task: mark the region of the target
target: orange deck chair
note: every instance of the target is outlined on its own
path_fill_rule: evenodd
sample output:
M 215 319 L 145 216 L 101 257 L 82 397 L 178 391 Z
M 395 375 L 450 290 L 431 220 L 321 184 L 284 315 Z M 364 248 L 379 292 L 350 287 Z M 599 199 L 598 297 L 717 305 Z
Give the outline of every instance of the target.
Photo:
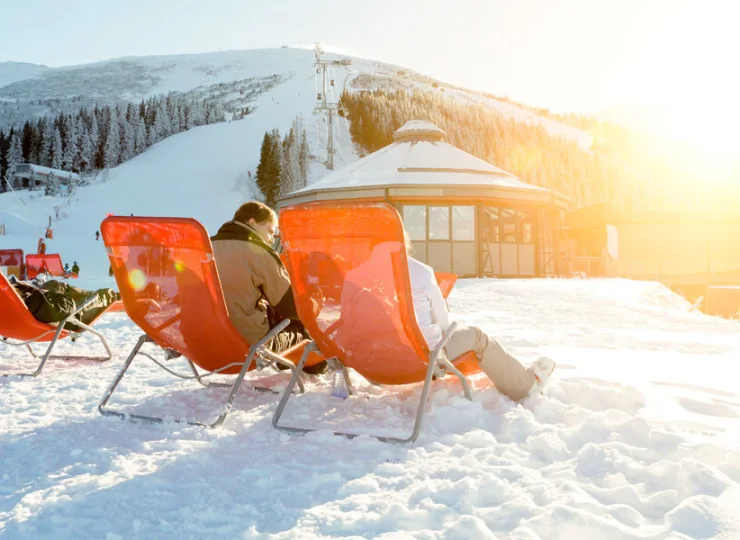
M 101 362 L 112 358 L 112 352 L 104 336 L 89 326 L 74 318 L 77 313 L 85 309 L 98 300 L 97 294 L 92 296 L 81 304 L 73 313 L 55 326 L 38 321 L 29 311 L 23 301 L 14 289 L 5 276 L 0 273 L 0 335 L 5 344 L 13 346 L 25 346 L 33 357 L 38 358 L 31 347 L 31 343 L 42 343 L 49 342 L 47 349 L 41 358 L 40 363 L 35 371 L 28 373 L 7 373 L 2 376 L 18 375 L 34 377 L 40 374 L 48 360 L 57 341 L 71 335 L 71 339 L 75 340 L 82 331 L 87 331 L 98 337 L 106 350 L 107 356 L 103 357 L 57 357 L 61 359 L 82 359 Z M 64 328 L 67 323 L 77 327 L 79 331 L 70 331 Z M 7 339 L 19 340 L 19 342 L 12 342 Z
M 103 221 L 100 229 L 128 316 L 144 331 L 99 406 L 100 414 L 131 420 L 158 423 L 164 422 L 162 418 L 113 411 L 105 407 L 119 383 L 137 355 L 145 356 L 173 375 L 185 379 L 194 379 L 205 386 L 232 387 L 220 417 L 210 424 L 187 420 L 176 420 L 188 424 L 216 427 L 224 421 L 247 372 L 256 368 L 281 365 L 295 371 L 296 357 L 301 355 L 302 364 L 311 365 L 323 360 L 317 354 L 306 364 L 310 351 L 305 342 L 278 356 L 264 347 L 265 343 L 289 324 L 289 320 L 284 321 L 256 343 L 249 345 L 229 320 L 208 234 L 200 223 L 190 218 L 130 217 L 110 216 Z M 139 350 L 147 342 L 164 349 L 166 359 L 182 355 L 187 362 L 192 375 L 177 374 L 148 354 Z M 202 379 L 214 374 L 236 374 L 234 383 L 208 383 Z M 271 390 L 250 385 L 253 390 Z M 195 366 L 210 373 L 201 374 Z M 300 391 L 304 387 L 298 378 Z
M 450 362 L 440 353 L 454 327 L 454 322 L 435 350 L 430 351 L 417 325 L 414 313 L 401 218 L 393 207 L 384 203 L 326 204 L 322 203 L 287 207 L 280 212 L 280 226 L 287 265 L 293 285 L 299 315 L 315 342 L 308 347 L 317 347 L 325 357 L 339 362 L 351 394 L 352 389 L 347 368 L 353 368 L 372 383 L 393 385 L 424 382 L 422 393 L 412 434 L 408 438 L 376 437 L 382 440 L 394 442 L 412 442 L 418 438 L 432 379 L 449 373 L 459 377 L 466 397 L 472 400 L 468 383 L 457 364 L 464 363 L 468 374 L 480 371 L 472 351 Z M 280 426 L 279 421 L 292 390 L 291 380 L 273 417 L 273 426 L 283 430 L 302 433 L 312 431 L 304 428 Z M 324 298 L 323 306 L 317 316 L 311 306 L 315 298 Z M 347 437 L 356 435 L 336 432 Z

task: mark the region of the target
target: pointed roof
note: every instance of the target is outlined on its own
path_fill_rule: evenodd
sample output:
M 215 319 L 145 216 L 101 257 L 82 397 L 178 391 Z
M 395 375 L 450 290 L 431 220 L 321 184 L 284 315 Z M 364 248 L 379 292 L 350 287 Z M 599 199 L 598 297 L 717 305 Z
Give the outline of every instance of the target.
M 549 199 L 550 190 L 528 184 L 511 174 L 444 141 L 445 132 L 434 124 L 424 120 L 411 120 L 395 132 L 393 143 L 303 188 L 281 198 L 281 204 L 285 205 L 321 193 L 321 199 L 342 197 L 329 196 L 328 192 L 341 192 L 383 188 L 401 188 L 405 190 L 424 187 L 431 188 L 462 188 L 467 187 L 505 192 L 528 193 L 521 198 L 535 197 L 540 200 L 545 196 Z

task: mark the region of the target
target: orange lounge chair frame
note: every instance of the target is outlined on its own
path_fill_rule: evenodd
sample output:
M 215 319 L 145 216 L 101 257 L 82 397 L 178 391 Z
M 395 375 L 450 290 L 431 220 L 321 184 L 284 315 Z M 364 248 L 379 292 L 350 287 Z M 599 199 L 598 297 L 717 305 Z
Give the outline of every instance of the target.
M 110 360 L 113 354 L 103 334 L 73 317 L 99 300 L 96 294 L 86 300 L 72 313 L 66 318 L 55 326 L 36 320 L 27 308 L 4 275 L 0 274 L 0 310 L 3 314 L 3 318 L 0 324 L 0 334 L 4 343 L 11 346 L 25 346 L 31 355 L 35 358 L 39 358 L 31 347 L 32 343 L 50 342 L 35 371 L 19 373 L 6 373 L 1 376 L 9 376 L 36 377 L 41 373 L 50 357 L 53 349 L 58 340 L 70 336 L 72 341 L 76 340 L 82 331 L 87 331 L 99 338 L 107 353 L 106 357 L 66 356 L 55 357 L 63 360 L 82 359 L 99 362 Z M 68 322 L 80 329 L 76 332 L 70 332 L 64 328 Z M 8 339 L 21 340 L 15 342 Z
M 144 330 L 98 407 L 100 414 L 125 420 L 152 423 L 165 423 L 162 417 L 128 413 L 109 409 L 107 405 L 119 384 L 137 356 L 144 356 L 170 374 L 182 379 L 194 380 L 206 387 L 231 387 L 220 415 L 211 423 L 185 419 L 167 419 L 174 422 L 215 428 L 223 423 L 249 370 L 281 365 L 292 370 L 301 392 L 305 390 L 294 363 L 289 360 L 292 354 L 301 353 L 300 365 L 305 365 L 311 351 L 305 342 L 280 355 L 273 353 L 264 345 L 290 323 L 286 319 L 250 347 L 229 320 L 208 233 L 200 223 L 191 218 L 171 218 L 111 216 L 102 221 L 100 229 L 121 294 L 126 312 L 134 323 Z M 151 355 L 141 350 L 147 342 L 164 351 L 166 360 L 181 356 L 185 359 L 192 375 L 184 375 L 170 369 Z M 215 374 L 238 374 L 233 383 L 212 383 L 203 380 Z M 157 278 L 166 287 L 175 287 L 176 295 L 163 294 L 159 286 L 150 289 L 147 283 L 156 283 Z M 186 323 L 208 325 L 208 330 L 197 334 L 183 328 Z M 193 299 L 185 301 L 186 289 L 178 282 L 186 279 L 187 271 L 196 279 L 188 278 Z M 252 390 L 275 391 L 247 383 Z M 195 364 L 209 373 L 201 374 Z
M 310 304 L 312 290 L 317 282 L 316 276 L 308 276 L 301 262 L 301 254 L 318 252 L 335 260 L 347 260 L 347 254 L 353 252 L 352 244 L 356 239 L 358 244 L 378 246 L 382 242 L 396 243 L 396 250 L 389 258 L 395 289 L 393 296 L 397 303 L 402 329 L 413 353 L 414 370 L 386 377 L 381 371 L 373 374 L 381 384 L 402 384 L 424 381 L 412 433 L 406 438 L 372 435 L 381 441 L 401 443 L 414 442 L 419 436 L 433 378 L 453 374 L 459 379 L 466 397 L 472 401 L 470 385 L 458 365 L 468 365 L 467 374 L 479 371 L 479 367 L 472 368 L 471 351 L 450 362 L 443 353 L 444 346 L 457 325 L 452 323 L 434 349 L 430 352 L 417 325 L 410 297 L 410 287 L 402 224 L 397 211 L 390 205 L 383 203 L 350 204 L 312 204 L 289 207 L 282 210 L 280 216 L 280 226 L 285 249 L 284 254 L 293 285 L 299 315 L 315 340 L 307 349 L 318 349 L 335 365 L 339 363 L 350 394 L 354 394 L 347 367 L 353 367 L 362 373 L 362 366 L 352 365 L 345 349 L 337 345 L 331 336 L 342 327 L 342 317 L 323 330 L 319 325 Z M 275 428 L 292 433 L 307 433 L 315 430 L 303 427 L 280 425 L 280 420 L 292 392 L 296 379 L 295 374 L 285 389 L 271 422 Z M 353 438 L 360 434 L 335 431 L 334 434 Z M 344 253 L 333 252 L 342 248 L 336 247 L 344 240 Z M 303 368 L 299 362 L 298 372 Z

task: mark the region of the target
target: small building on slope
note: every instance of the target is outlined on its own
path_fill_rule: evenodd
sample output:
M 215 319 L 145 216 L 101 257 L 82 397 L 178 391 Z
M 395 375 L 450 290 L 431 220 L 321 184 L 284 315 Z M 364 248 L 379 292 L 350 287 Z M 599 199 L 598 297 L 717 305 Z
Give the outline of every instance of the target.
M 61 185 L 68 185 L 73 182 L 79 182 L 80 178 L 78 174 L 64 170 L 51 168 L 32 164 L 19 164 L 15 166 L 13 185 L 13 189 L 38 189 L 55 182 Z

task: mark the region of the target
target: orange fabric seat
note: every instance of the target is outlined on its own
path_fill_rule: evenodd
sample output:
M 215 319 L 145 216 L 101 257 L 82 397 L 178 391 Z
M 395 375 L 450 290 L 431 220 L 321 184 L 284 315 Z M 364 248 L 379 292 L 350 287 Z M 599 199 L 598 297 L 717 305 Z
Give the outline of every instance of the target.
M 63 267 L 61 258 L 59 254 L 28 254 L 26 257 L 27 278 L 30 280 L 35 278 L 38 274 L 43 272 L 51 275 L 60 277 L 65 276 L 66 273 Z
M 129 356 L 126 365 L 99 407 L 102 414 L 126 416 L 103 408 L 141 347 L 147 340 L 166 350 L 176 352 L 188 361 L 196 379 L 202 381 L 195 366 L 212 373 L 240 375 L 232 388 L 235 394 L 246 371 L 254 370 L 264 362 L 287 362 L 286 355 L 276 356 L 264 347 L 264 343 L 249 344 L 230 321 L 225 303 L 209 237 L 204 227 L 192 218 L 176 218 L 110 216 L 103 221 L 100 229 L 127 314 L 145 333 Z M 291 351 L 291 359 L 304 353 L 302 348 Z M 312 355 L 308 366 L 323 361 Z M 223 421 L 225 413 L 211 426 Z M 160 421 L 153 417 L 139 419 Z M 270 332 L 268 339 L 278 332 Z
M 467 381 L 455 366 L 459 361 L 468 373 L 480 371 L 474 352 L 448 363 L 438 350 L 430 351 L 418 327 L 414 313 L 402 223 L 397 211 L 386 203 L 365 203 L 349 204 L 316 203 L 287 207 L 280 212 L 280 224 L 285 258 L 293 285 L 299 316 L 315 341 L 315 345 L 326 358 L 334 357 L 344 366 L 353 368 L 372 383 L 392 385 L 425 382 L 418 415 L 422 413 L 427 391 L 433 376 L 448 371 L 459 377 L 468 396 Z M 339 291 L 332 300 L 327 299 L 317 314 L 312 305 L 319 288 Z M 330 266 L 311 264 L 312 260 L 331 261 L 340 271 L 322 273 L 321 269 Z M 443 274 L 437 277 L 448 285 L 444 288 L 448 295 L 457 277 Z M 416 440 L 420 423 L 420 415 L 410 439 L 384 438 L 399 441 Z M 280 407 L 273 421 L 277 428 L 281 411 Z M 290 386 L 283 397 L 282 406 L 289 396 Z M 295 431 L 307 431 L 302 428 L 286 428 Z M 443 347 L 446 337 L 438 348 Z
M 29 373 L 10 373 L 5 375 L 37 376 L 43 369 L 50 356 L 54 346 L 59 339 L 64 339 L 70 335 L 70 331 L 64 329 L 66 323 L 74 324 L 82 331 L 89 331 L 100 339 L 107 351 L 108 357 L 89 357 L 90 360 L 101 361 L 111 359 L 112 353 L 103 335 L 89 327 L 75 320 L 71 316 L 54 326 L 38 321 L 29 311 L 21 298 L 4 275 L 0 272 L 0 312 L 2 316 L 0 320 L 0 334 L 7 345 L 25 345 L 33 356 L 37 356 L 30 347 L 30 343 L 50 343 L 36 371 Z M 8 342 L 7 339 L 19 340 L 19 343 Z M 102 311 L 96 319 L 103 313 Z

